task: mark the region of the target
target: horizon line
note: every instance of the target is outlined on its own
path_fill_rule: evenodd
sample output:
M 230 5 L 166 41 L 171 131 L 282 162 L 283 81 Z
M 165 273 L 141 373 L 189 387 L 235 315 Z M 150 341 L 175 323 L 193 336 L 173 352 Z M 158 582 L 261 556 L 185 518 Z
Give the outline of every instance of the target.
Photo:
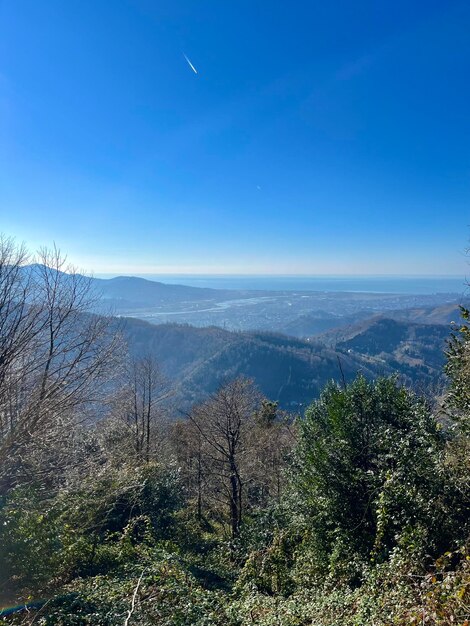
M 202 273 L 180 272 L 91 272 L 96 276 L 111 276 L 116 277 L 123 276 L 130 277 L 134 276 L 139 277 L 151 276 L 178 277 L 232 277 L 263 278 L 431 278 L 449 278 L 467 280 L 464 274 L 437 274 L 433 273 L 419 274 L 403 274 L 393 273 L 371 274 L 356 273 L 352 274 L 332 273 L 324 273 L 320 274 L 308 273 L 234 273 L 230 272 L 226 273 Z

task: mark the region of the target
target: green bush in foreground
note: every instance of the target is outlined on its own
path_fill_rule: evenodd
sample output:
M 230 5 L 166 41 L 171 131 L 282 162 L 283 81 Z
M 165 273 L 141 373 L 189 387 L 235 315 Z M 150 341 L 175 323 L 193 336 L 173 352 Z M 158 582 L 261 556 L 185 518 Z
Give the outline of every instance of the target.
M 371 383 L 360 377 L 345 388 L 329 385 L 299 423 L 300 434 L 292 465 L 290 485 L 283 498 L 246 517 L 236 542 L 224 536 L 222 526 L 200 527 L 185 503 L 178 472 L 155 464 L 128 466 L 103 465 L 100 471 L 45 498 L 39 489 L 19 488 L 5 497 L 0 510 L 0 541 L 3 588 L 21 589 L 22 597 L 42 593 L 51 598 L 42 608 L 4 618 L 3 623 L 48 626 L 118 626 L 127 625 L 154 626 L 379 626 L 432 624 L 436 626 L 468 625 L 470 597 L 470 557 L 466 545 L 469 517 L 467 463 L 459 457 L 467 439 L 459 430 L 442 428 L 424 402 L 389 378 Z
M 176 472 L 156 465 L 121 468 L 105 466 L 98 475 L 89 476 L 76 486 L 62 489 L 52 498 L 45 498 L 41 491 L 32 487 L 16 489 L 7 495 L 0 510 L 0 584 L 2 588 L 15 587 L 37 594 L 79 576 L 84 576 L 107 572 L 123 565 L 140 555 L 145 546 L 163 540 L 169 540 L 178 530 L 176 516 L 183 503 L 182 493 Z
M 372 383 L 361 377 L 343 389 L 333 384 L 326 388 L 320 399 L 310 407 L 301 423 L 301 434 L 297 457 L 295 482 L 305 511 L 307 532 L 311 538 L 312 574 L 339 576 L 350 582 L 360 582 L 361 564 L 385 562 L 397 546 L 415 551 L 421 546 L 423 555 L 434 557 L 455 546 L 454 542 L 465 538 L 465 525 L 469 521 L 461 494 L 454 484 L 453 478 L 445 469 L 446 435 L 424 402 L 406 389 L 398 386 L 393 379 L 382 379 Z

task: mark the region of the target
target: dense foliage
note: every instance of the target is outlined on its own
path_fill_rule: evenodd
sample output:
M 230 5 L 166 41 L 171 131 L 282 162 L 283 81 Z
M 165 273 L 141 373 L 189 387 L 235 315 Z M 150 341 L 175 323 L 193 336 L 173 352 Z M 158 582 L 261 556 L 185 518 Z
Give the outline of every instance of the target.
M 32 339 L 13 352 L 8 341 L 0 346 L 11 359 L 0 380 L 2 456 L 0 460 L 0 599 L 4 607 L 20 606 L 0 613 L 0 623 L 51 626 L 151 626 L 241 626 L 249 623 L 264 626 L 380 626 L 414 624 L 467 625 L 470 618 L 470 516 L 468 405 L 470 346 L 466 310 L 463 322 L 450 341 L 447 356 L 448 394 L 432 406 L 391 377 L 330 382 L 301 418 L 286 414 L 273 402 L 262 396 L 250 380 L 239 377 L 228 381 L 175 422 L 167 420 L 167 407 L 176 401 L 156 364 L 147 356 L 139 360 L 123 353 L 113 325 L 100 329 L 99 346 L 117 346 L 120 356 L 106 354 L 117 369 L 112 373 L 100 366 L 100 396 L 86 397 L 67 380 L 67 362 L 71 368 L 78 350 L 69 331 L 53 335 L 57 352 L 44 361 L 43 344 Z M 88 358 L 73 372 L 75 384 L 83 375 L 87 395 L 95 388 L 88 378 L 88 362 L 96 358 L 92 336 L 87 334 Z M 35 290 L 35 309 L 31 312 L 27 300 L 16 312 L 27 331 L 30 318 L 42 328 L 43 316 L 33 317 L 42 301 Z M 70 295 L 70 285 L 56 272 L 57 316 L 61 314 L 60 298 Z M 37 363 L 40 376 L 15 376 L 24 363 Z M 47 389 L 39 417 L 31 409 L 31 399 L 41 397 L 41 388 Z M 20 294 L 24 279 L 19 271 L 9 289 Z M 89 324 L 79 324 L 81 334 L 97 327 Z M 15 257 L 10 247 L 8 273 Z M 271 344 L 282 344 L 283 338 L 271 337 Z
M 416 540 L 425 541 L 426 551 L 436 556 L 447 549 L 456 532 L 466 521 L 459 499 L 459 495 L 442 468 L 446 437 L 424 402 L 405 389 L 398 387 L 393 379 L 381 379 L 373 384 L 361 377 L 343 390 L 331 383 L 325 390 L 320 399 L 309 408 L 302 422 L 296 476 L 300 497 L 308 509 L 309 529 L 321 549 L 317 558 L 319 571 L 324 575 L 336 568 L 343 568 L 345 551 L 351 555 L 352 563 L 384 563 L 398 546 L 408 546 Z M 353 573 L 360 579 L 361 570 Z
M 459 426 L 465 430 L 469 430 L 470 402 L 470 387 L 469 383 L 470 377 L 470 310 L 461 306 L 462 323 L 452 335 L 449 345 L 448 345 L 446 371 L 450 378 L 449 399 L 449 404 L 453 412 L 454 419 L 459 422 Z

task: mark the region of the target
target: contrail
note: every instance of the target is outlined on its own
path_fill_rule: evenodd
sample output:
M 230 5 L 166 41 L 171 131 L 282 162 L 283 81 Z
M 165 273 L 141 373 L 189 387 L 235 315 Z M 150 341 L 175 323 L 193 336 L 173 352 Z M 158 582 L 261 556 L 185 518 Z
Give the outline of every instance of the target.
M 184 52 L 183 55 L 185 58 L 190 67 L 193 71 L 195 74 L 199 74 L 198 73 L 196 69 Z

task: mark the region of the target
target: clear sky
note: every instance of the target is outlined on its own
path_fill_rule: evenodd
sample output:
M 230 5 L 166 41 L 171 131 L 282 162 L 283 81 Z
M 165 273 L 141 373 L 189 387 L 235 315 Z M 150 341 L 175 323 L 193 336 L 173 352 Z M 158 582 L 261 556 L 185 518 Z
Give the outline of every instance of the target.
M 440 0 L 270 0 L 0 0 L 0 230 L 34 246 L 56 242 L 78 266 L 97 272 L 128 273 L 345 273 L 466 274 L 469 265 L 464 253 L 470 233 L 470 2 Z

